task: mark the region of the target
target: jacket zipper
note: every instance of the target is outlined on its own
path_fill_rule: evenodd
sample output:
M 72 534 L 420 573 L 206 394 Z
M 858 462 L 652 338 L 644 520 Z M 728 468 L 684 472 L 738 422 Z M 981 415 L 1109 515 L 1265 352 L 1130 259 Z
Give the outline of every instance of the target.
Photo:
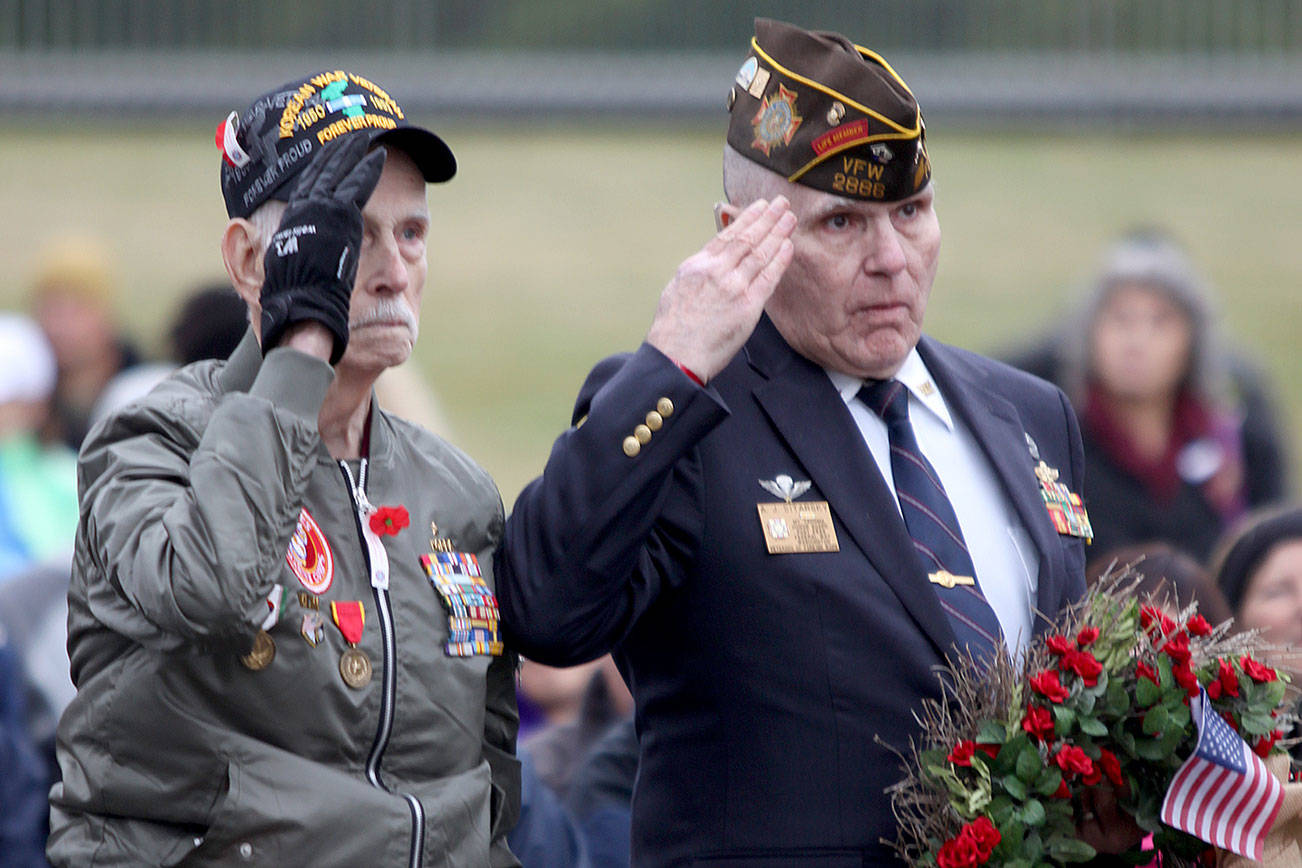
M 359 480 L 355 481 L 346 461 L 339 462 L 346 481 L 356 520 L 379 617 L 383 651 L 381 712 L 375 738 L 365 766 L 366 777 L 373 786 L 402 797 L 408 804 L 413 822 L 413 832 L 409 858 L 409 868 L 421 868 L 425 829 L 423 806 L 415 796 L 405 793 L 396 793 L 383 782 L 380 772 L 380 764 L 392 731 L 396 686 L 396 647 L 388 589 L 389 569 L 383 545 L 375 534 L 368 532 L 369 515 L 375 511 L 365 492 L 368 475 L 368 460 L 362 457 L 359 468 Z

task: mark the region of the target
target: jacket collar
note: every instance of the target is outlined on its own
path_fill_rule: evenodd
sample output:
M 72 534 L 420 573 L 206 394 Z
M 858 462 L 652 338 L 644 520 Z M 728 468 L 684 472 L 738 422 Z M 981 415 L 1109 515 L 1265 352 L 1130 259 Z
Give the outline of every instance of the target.
M 263 356 L 256 336 L 250 327 L 217 375 L 217 387 L 223 393 L 249 390 L 260 368 Z M 391 421 L 380 408 L 373 388 L 370 398 L 369 427 L 369 464 L 387 465 L 393 461 L 394 439 Z M 318 444 L 318 457 L 334 462 L 323 442 Z
M 241 340 L 229 357 L 217 376 L 217 383 L 221 392 L 246 391 L 251 387 L 262 362 L 261 348 L 253 329 L 249 326 Z

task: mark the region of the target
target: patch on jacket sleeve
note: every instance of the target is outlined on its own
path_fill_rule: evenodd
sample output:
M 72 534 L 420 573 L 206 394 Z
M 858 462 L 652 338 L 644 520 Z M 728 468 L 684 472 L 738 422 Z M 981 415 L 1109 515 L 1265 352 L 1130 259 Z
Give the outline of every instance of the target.
M 305 588 L 314 594 L 320 595 L 330 588 L 333 577 L 333 558 L 331 550 L 319 526 L 305 508 L 301 511 L 297 526 L 286 553 L 286 560 L 291 570 Z

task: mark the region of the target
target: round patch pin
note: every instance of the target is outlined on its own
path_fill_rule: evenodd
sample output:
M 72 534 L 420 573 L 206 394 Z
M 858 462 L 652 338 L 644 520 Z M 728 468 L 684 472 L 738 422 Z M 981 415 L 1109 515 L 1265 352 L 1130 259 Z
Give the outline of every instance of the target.
M 323 593 L 330 587 L 333 576 L 333 559 L 331 551 L 321 529 L 305 508 L 301 512 L 297 526 L 286 553 L 286 560 L 293 573 L 307 590 L 318 595 Z

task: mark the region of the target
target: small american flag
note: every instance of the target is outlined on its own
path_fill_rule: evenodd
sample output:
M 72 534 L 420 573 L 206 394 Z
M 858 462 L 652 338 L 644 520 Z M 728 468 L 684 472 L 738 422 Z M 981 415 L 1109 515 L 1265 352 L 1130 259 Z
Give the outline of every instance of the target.
M 1219 847 L 1253 860 L 1261 861 L 1264 840 L 1280 809 L 1284 794 L 1283 785 L 1225 721 L 1210 706 L 1206 693 L 1203 689 L 1198 697 L 1192 700 L 1191 711 L 1198 730 L 1198 741 L 1195 751 L 1176 773 L 1165 797 L 1160 815 L 1163 822 Z

